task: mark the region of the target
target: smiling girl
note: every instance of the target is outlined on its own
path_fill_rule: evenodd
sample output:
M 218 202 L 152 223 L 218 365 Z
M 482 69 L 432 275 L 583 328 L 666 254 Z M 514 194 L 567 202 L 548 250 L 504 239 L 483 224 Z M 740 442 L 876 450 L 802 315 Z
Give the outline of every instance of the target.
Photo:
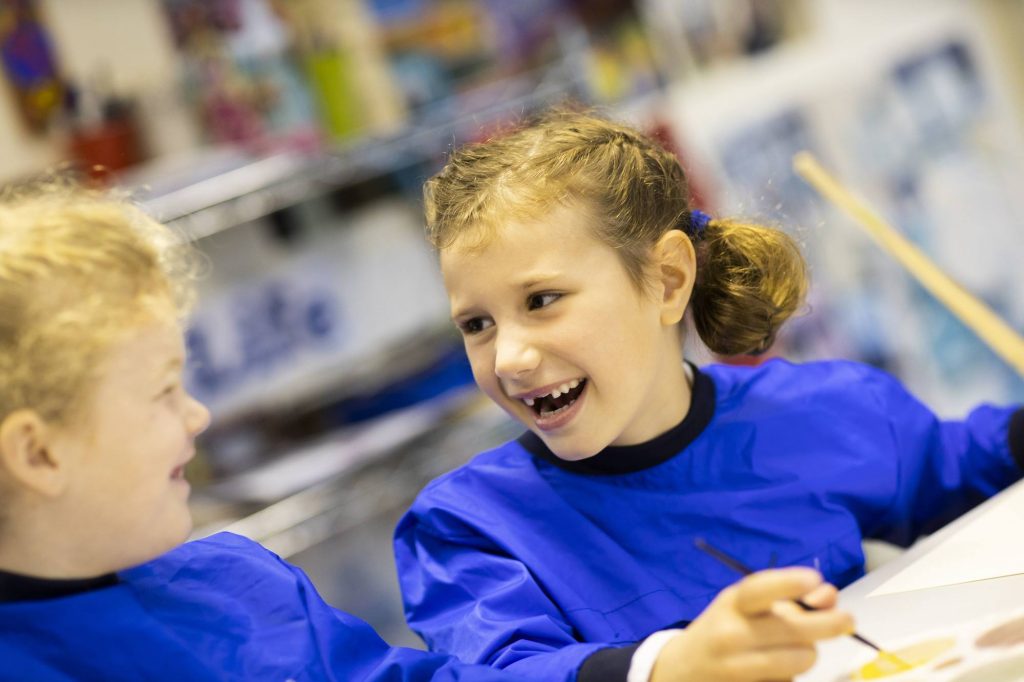
M 0 680 L 192 680 L 348 680 L 512 680 L 512 676 L 486 667 L 464 665 L 448 656 L 387 646 L 366 623 L 324 603 L 304 573 L 249 539 L 226 533 L 183 544 L 192 528 L 184 467 L 195 454 L 194 440 L 209 424 L 209 412 L 181 386 L 185 354 L 181 324 L 191 298 L 188 250 L 170 231 L 129 204 L 58 185 L 0 199 L 0 661 Z
M 842 587 L 863 574 L 862 537 L 906 543 L 944 523 L 1020 477 L 1024 451 L 1024 411 L 982 406 L 963 421 L 941 421 L 885 373 L 840 360 L 799 365 L 772 359 L 756 367 L 694 366 L 680 356 L 686 312 L 709 349 L 723 355 L 763 352 L 802 302 L 806 286 L 803 260 L 791 239 L 776 229 L 706 216 L 692 209 L 680 163 L 659 145 L 629 128 L 585 114 L 555 112 L 534 125 L 457 152 L 425 188 L 428 235 L 436 247 L 453 314 L 480 389 L 528 430 L 519 438 L 490 451 L 428 485 L 396 529 L 395 547 L 407 618 L 431 648 L 547 680 L 787 680 L 813 664 L 815 640 L 849 631 L 850 618 L 836 609 L 797 614 L 784 600 L 810 594 L 819 607 L 835 603 L 817 572 L 767 572 L 726 590 L 737 576 L 693 545 L 698 536 L 752 566 L 815 566 L 828 582 Z

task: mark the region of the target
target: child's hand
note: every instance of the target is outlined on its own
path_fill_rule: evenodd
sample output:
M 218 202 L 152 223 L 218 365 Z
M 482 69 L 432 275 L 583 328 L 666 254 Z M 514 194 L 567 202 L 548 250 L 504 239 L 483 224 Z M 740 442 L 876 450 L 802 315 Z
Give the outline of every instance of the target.
M 837 593 L 835 587 L 822 582 L 821 576 L 811 569 L 789 568 L 759 572 L 724 590 L 687 629 L 670 640 L 660 652 L 650 678 L 650 682 L 737 682 L 775 680 L 788 680 L 810 668 L 816 659 L 815 641 L 854 632 L 852 616 L 835 608 Z M 805 611 L 792 600 L 798 598 L 821 610 Z

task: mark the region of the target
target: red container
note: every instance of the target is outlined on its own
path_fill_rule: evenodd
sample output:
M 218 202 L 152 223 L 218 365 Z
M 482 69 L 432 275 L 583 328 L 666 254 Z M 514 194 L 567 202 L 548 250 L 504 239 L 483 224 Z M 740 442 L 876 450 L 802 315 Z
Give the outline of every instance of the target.
M 72 133 L 69 146 L 70 154 L 75 163 L 95 179 L 101 179 L 109 174 L 133 165 L 142 160 L 138 131 L 132 119 L 120 119 L 107 122 L 90 128 L 77 130 Z

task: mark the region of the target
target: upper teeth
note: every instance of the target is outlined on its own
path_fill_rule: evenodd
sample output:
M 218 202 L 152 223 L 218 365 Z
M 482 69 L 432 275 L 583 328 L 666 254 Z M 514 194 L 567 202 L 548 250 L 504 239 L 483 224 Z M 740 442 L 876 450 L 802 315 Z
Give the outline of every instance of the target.
M 580 379 L 575 379 L 562 384 L 553 390 L 548 394 L 551 398 L 557 398 L 580 385 L 581 381 Z M 532 407 L 537 399 L 546 397 L 542 395 L 535 398 L 524 398 L 523 400 L 526 405 Z

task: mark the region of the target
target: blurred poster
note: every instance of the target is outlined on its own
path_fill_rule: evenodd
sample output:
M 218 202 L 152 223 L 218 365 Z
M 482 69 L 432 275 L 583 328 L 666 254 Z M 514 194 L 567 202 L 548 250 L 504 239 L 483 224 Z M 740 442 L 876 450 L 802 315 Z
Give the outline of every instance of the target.
M 774 352 L 795 359 L 843 357 L 864 361 L 895 373 L 940 413 L 958 413 L 982 400 L 1010 401 L 1024 399 L 1024 382 L 842 214 L 822 201 L 792 170 L 792 156 L 803 148 L 812 152 L 882 216 L 924 250 L 947 273 L 984 301 L 1018 330 L 1024 330 L 1024 273 L 1011 255 L 1019 251 L 1022 211 L 1018 188 L 1020 171 L 991 89 L 971 46 L 970 35 L 952 32 L 896 54 L 873 74 L 868 68 L 854 78 L 818 83 L 809 78 L 805 89 L 822 89 L 809 98 L 806 91 L 786 93 L 763 107 L 771 113 L 739 121 L 718 133 L 713 151 L 724 179 L 727 213 L 782 226 L 799 239 L 810 264 L 812 285 L 808 311 L 785 329 Z
M 378 202 L 346 216 L 327 213 L 322 205 L 310 204 L 298 224 L 306 241 L 300 251 L 269 236 L 254 236 L 254 231 L 225 231 L 204 242 L 213 266 L 190 322 L 187 382 L 192 392 L 209 406 L 216 419 L 313 400 L 338 390 L 339 383 L 352 383 L 360 368 L 389 361 L 387 350 L 443 324 L 448 327 L 447 302 L 432 253 L 421 236 L 418 213 L 406 201 L 394 200 Z M 388 374 L 383 367 L 377 373 L 378 378 Z
M 64 93 L 49 37 L 39 18 L 34 0 L 0 0 L 0 55 L 7 78 L 13 88 L 18 108 L 28 127 L 37 132 L 45 129 L 48 123 L 61 109 Z

